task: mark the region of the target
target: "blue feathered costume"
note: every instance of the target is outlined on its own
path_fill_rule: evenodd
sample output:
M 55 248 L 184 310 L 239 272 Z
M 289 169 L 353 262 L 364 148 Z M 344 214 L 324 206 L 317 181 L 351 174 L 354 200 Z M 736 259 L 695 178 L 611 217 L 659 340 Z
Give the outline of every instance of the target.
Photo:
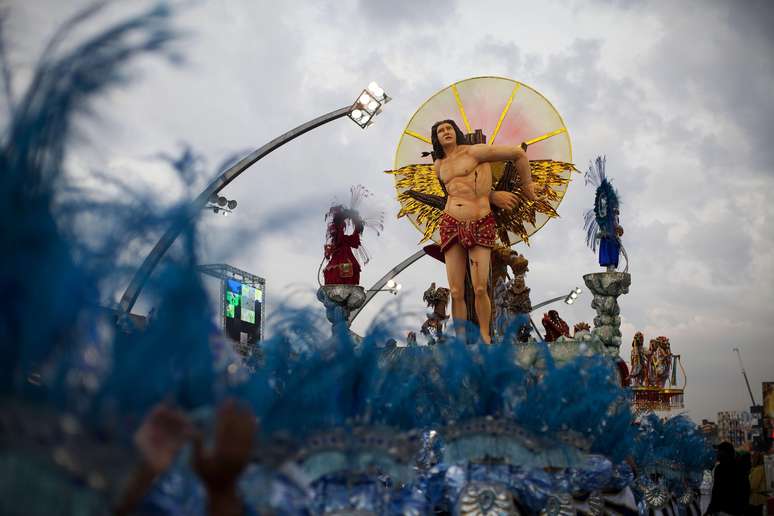
M 587 244 L 595 251 L 597 250 L 597 240 L 599 240 L 599 265 L 610 270 L 618 269 L 619 257 L 622 253 L 627 260 L 626 270 L 628 270 L 628 260 L 620 239 L 624 231 L 619 224 L 619 200 L 617 192 L 606 176 L 605 169 L 606 158 L 600 156 L 591 164 L 585 175 L 585 184 L 592 183 L 596 188 L 594 208 L 586 212 L 584 224 L 587 233 L 586 240 Z

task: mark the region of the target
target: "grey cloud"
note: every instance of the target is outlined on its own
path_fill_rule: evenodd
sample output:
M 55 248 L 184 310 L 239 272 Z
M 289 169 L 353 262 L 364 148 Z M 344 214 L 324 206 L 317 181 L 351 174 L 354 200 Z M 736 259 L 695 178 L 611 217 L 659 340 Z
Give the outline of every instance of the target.
M 489 35 L 484 37 L 477 44 L 475 48 L 476 54 L 480 56 L 482 66 L 492 63 L 496 66 L 506 62 L 507 69 L 513 72 L 510 76 L 518 76 L 515 72 L 522 69 L 524 65 L 522 61 L 522 51 L 520 47 L 513 42 L 502 40 Z
M 664 36 L 649 58 L 649 65 L 654 72 L 652 79 L 657 87 L 673 91 L 688 105 L 714 112 L 719 118 L 727 120 L 743 133 L 750 148 L 733 148 L 726 144 L 729 154 L 749 154 L 752 165 L 769 173 L 774 169 L 774 150 L 770 144 L 770 135 L 774 127 L 774 100 L 770 86 L 774 78 L 774 37 L 770 29 L 770 20 L 774 19 L 774 6 L 769 2 L 746 3 L 742 5 L 722 2 L 714 4 L 702 4 L 702 8 L 696 9 L 684 3 L 669 4 L 660 14 L 664 28 Z
M 396 0 L 387 2 L 368 0 L 358 0 L 358 8 L 367 19 L 387 28 L 397 24 L 409 23 L 428 26 L 443 21 L 456 14 L 459 2 L 447 0 L 429 0 L 421 2 L 416 2 L 412 0 Z

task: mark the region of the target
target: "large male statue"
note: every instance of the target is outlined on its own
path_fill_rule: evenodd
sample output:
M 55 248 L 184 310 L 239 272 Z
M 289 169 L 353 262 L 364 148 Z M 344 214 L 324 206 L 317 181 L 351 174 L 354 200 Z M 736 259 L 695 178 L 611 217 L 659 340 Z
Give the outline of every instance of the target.
M 448 195 L 440 224 L 441 250 L 444 254 L 452 302 L 452 317 L 457 323 L 457 336 L 464 337 L 464 329 L 460 323 L 466 320 L 467 312 L 464 295 L 466 261 L 470 260 L 470 269 L 475 298 L 475 308 L 482 339 L 487 343 L 491 343 L 489 324 L 491 316 L 491 304 L 487 290 L 490 267 L 490 255 L 496 239 L 495 222 L 491 209 L 491 205 L 504 209 L 513 209 L 520 200 L 514 193 L 502 191 L 492 191 L 492 175 L 489 163 L 509 160 L 514 161 L 524 195 L 531 200 L 536 200 L 531 178 L 529 162 L 524 151 L 520 147 L 500 146 L 482 144 L 468 145 L 463 134 L 454 121 L 444 120 L 434 124 L 431 131 L 435 172 Z

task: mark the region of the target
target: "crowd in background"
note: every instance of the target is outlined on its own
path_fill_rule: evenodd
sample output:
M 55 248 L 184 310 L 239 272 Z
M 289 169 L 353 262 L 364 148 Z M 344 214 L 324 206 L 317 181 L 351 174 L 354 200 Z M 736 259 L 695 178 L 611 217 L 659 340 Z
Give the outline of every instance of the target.
M 743 516 L 762 516 L 767 500 L 765 477 L 763 462 L 763 453 L 756 451 L 751 453 L 744 451 L 737 452 L 731 443 L 725 441 L 716 446 L 717 460 L 713 473 L 713 484 L 710 502 L 706 514 L 725 514 Z

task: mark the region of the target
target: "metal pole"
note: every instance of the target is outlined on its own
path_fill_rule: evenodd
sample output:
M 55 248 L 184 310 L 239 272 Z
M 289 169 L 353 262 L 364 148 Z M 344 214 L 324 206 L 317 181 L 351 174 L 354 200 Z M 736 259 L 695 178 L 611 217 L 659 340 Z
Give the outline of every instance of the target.
M 530 314 L 529 319 L 531 324 L 534 330 L 540 338 L 541 341 L 545 339 L 544 338 L 541 334 L 533 319 L 532 319 Z
M 197 216 L 206 205 L 211 195 L 218 193 L 243 172 L 262 158 L 283 145 L 317 127 L 347 115 L 352 108 L 348 105 L 305 123 L 277 137 L 253 152 L 219 175 L 211 182 L 199 196 L 194 199 L 188 207 L 184 217 L 175 220 L 159 240 L 138 269 L 120 300 L 119 305 L 119 311 L 126 313 L 130 313 L 145 283 L 163 256 L 178 236 L 188 225 L 193 217 Z
M 367 291 L 365 300 L 362 306 L 350 314 L 349 321 L 350 325 L 361 311 L 367 304 L 386 283 L 422 257 L 426 254 L 425 249 L 421 249 L 409 257 L 393 268 L 388 272 Z
M 560 297 L 553 298 L 540 303 L 532 307 L 530 314 L 534 311 L 542 307 L 547 305 L 567 298 L 567 296 L 558 296 Z M 536 325 L 530 315 L 530 322 L 533 328 L 542 341 L 543 337 L 540 333 Z
M 537 309 L 557 301 L 565 299 L 568 296 L 564 295 L 566 296 L 560 296 L 540 303 L 532 307 L 532 309 L 530 312 L 537 310 Z
M 753 406 L 757 406 L 756 405 L 754 398 L 745 369 L 744 368 L 739 348 L 732 348 L 737 354 L 740 366 L 752 403 Z

